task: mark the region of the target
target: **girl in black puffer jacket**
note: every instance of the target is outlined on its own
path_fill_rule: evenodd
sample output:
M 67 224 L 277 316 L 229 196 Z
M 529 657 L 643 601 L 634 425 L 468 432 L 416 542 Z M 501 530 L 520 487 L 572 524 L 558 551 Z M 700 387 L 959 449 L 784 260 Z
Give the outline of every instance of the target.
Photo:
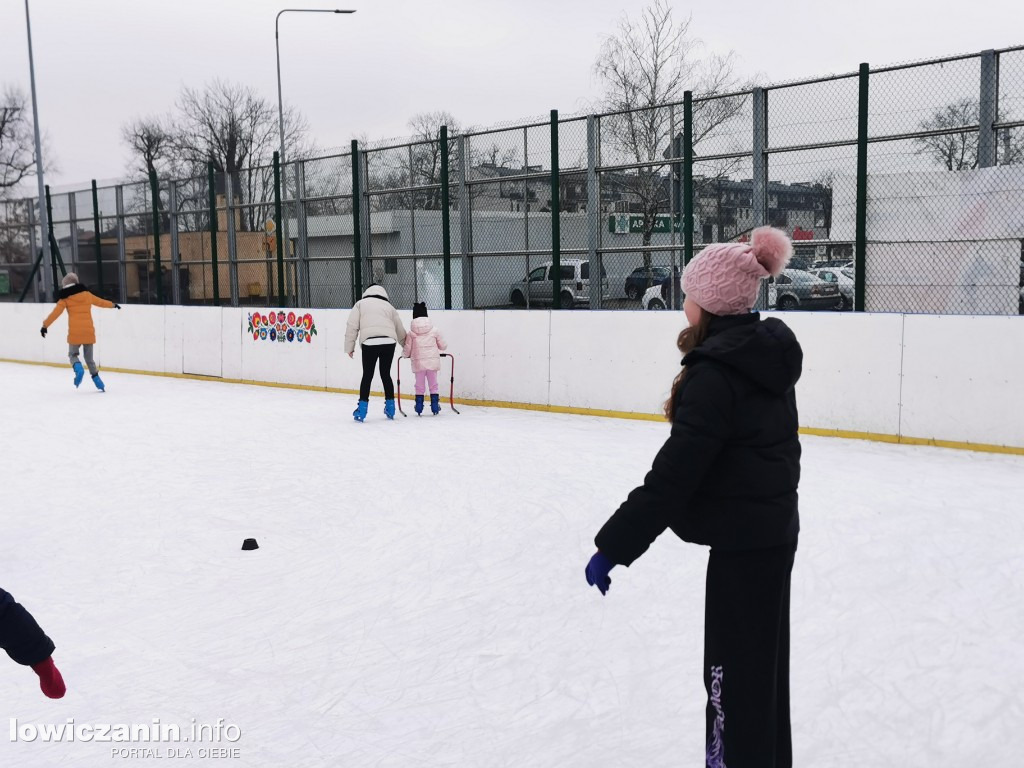
M 632 564 L 667 527 L 686 541 L 710 546 L 706 586 L 704 677 L 708 698 L 706 724 L 708 768 L 791 768 L 792 758 L 789 712 L 789 612 L 790 580 L 799 530 L 797 490 L 801 460 L 794 386 L 801 373 L 802 351 L 794 335 L 782 321 L 751 313 L 761 278 L 781 273 L 791 254 L 791 244 L 783 233 L 766 227 L 755 230 L 750 244 L 729 243 L 707 246 L 683 272 L 684 308 L 690 324 L 678 337 L 683 366 L 664 409 L 673 427 L 643 484 L 634 490 L 596 535 L 597 551 L 586 568 L 587 582 L 607 592 L 611 567 Z
M 41 690 L 48 698 L 62 698 L 66 690 L 63 679 L 52 658 L 54 644 L 39 626 L 33 616 L 6 591 L 0 588 L 0 647 L 17 663 L 31 667 L 39 677 Z

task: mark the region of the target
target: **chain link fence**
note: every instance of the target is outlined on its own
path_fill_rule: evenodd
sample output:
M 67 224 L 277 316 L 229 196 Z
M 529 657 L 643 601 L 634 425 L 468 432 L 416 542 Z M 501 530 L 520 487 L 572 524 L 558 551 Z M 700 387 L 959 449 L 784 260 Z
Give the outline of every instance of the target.
M 35 259 L 33 255 L 37 251 L 36 230 L 33 219 L 34 209 L 30 201 L 20 200 L 16 201 L 0 201 L 0 301 L 16 301 L 26 298 L 35 301 L 41 300 L 40 284 L 32 276 Z
M 209 167 L 207 175 L 179 181 L 151 180 L 51 195 L 52 258 L 43 259 L 36 201 L 0 202 L 0 300 L 46 300 L 62 269 L 74 269 L 103 295 L 125 302 L 154 303 L 350 307 L 370 282 L 382 284 L 398 307 L 509 308 L 669 309 L 681 306 L 678 274 L 709 243 L 747 241 L 753 228 L 767 224 L 786 230 L 796 253 L 787 272 L 762 287 L 758 309 L 1011 314 L 1024 312 L 1024 46 L 799 81 L 729 94 L 687 94 L 683 102 L 611 113 L 542 118 L 451 134 L 442 126 L 429 139 L 353 144 L 350 152 L 222 173 Z

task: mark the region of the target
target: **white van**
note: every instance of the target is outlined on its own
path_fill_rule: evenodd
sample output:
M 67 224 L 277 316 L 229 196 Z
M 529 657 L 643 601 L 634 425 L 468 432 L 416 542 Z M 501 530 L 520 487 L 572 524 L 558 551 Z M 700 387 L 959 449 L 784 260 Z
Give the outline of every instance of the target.
M 519 307 L 553 304 L 553 262 L 547 262 L 533 270 L 522 280 L 513 284 L 510 293 L 510 300 L 513 305 Z M 569 308 L 590 303 L 590 261 L 577 259 L 562 259 L 560 263 L 561 285 L 561 304 L 563 308 Z M 609 284 L 606 272 L 602 266 L 602 299 L 609 298 Z

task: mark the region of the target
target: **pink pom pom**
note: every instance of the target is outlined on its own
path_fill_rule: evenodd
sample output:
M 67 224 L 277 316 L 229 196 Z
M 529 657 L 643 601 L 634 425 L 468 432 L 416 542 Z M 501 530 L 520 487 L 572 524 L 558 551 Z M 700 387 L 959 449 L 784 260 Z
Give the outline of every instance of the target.
M 751 249 L 756 260 L 773 276 L 779 275 L 788 264 L 793 252 L 792 244 L 789 238 L 780 230 L 772 227 L 764 226 L 753 230 L 751 237 Z

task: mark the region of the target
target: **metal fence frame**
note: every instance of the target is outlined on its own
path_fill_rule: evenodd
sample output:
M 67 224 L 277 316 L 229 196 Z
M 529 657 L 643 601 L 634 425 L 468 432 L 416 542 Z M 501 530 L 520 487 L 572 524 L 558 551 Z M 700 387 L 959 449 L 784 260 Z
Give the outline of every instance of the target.
M 853 246 L 857 311 L 866 310 L 866 261 L 872 241 L 867 229 L 868 171 L 872 148 L 935 137 L 977 134 L 977 167 L 991 167 L 999 163 L 999 136 L 1024 127 L 1024 120 L 1001 110 L 1000 64 L 1005 56 L 1024 51 L 1023 46 L 885 67 L 778 84 L 729 94 L 685 95 L 682 101 L 639 110 L 560 117 L 555 109 L 547 119 L 450 134 L 446 125 L 431 139 L 362 146 L 353 141 L 350 154 L 298 159 L 282 167 L 275 153 L 271 184 L 253 182 L 271 172 L 270 166 L 222 174 L 210 165 L 206 179 L 136 182 L 49 195 L 57 211 L 50 220 L 51 258 L 45 258 L 31 201 L 9 201 L 0 208 L 0 235 L 19 261 L 0 264 L 23 279 L 19 298 L 52 299 L 62 270 L 78 270 L 98 292 L 122 302 L 238 305 L 261 302 L 283 306 L 351 306 L 369 282 L 384 279 L 396 287 L 400 307 L 422 299 L 442 308 L 504 306 L 514 298 L 516 280 L 550 261 L 550 305 L 609 307 L 602 280 L 593 280 L 582 296 L 562 284 L 562 260 L 587 260 L 599 276 L 607 265 L 641 257 L 647 267 L 657 258 L 672 274 L 691 260 L 707 238 L 696 232 L 695 166 L 723 162 L 750 169 L 750 227 L 770 223 L 772 168 L 785 158 L 844 149 L 855 153 L 856 232 L 853 238 L 812 237 L 799 244 L 818 253 Z M 871 131 L 870 119 L 887 114 L 871 112 L 873 77 L 956 64 L 978 67 L 978 122 L 931 129 Z M 856 132 L 789 142 L 770 131 L 773 101 L 795 91 L 833 85 L 857 86 L 856 123 Z M 667 189 L 657 204 L 670 223 L 668 237 L 656 243 L 648 230 L 642 242 L 622 245 L 606 238 L 602 221 L 612 214 L 601 190 L 641 176 Z M 616 156 L 601 129 L 654 109 L 667 126 L 664 153 L 637 160 Z M 742 145 L 719 144 L 705 155 L 693 136 L 695 112 L 731 101 L 744 105 L 735 114 Z M 483 230 L 496 227 L 486 195 L 497 186 L 499 204 L 510 187 L 508 225 L 498 233 L 511 245 L 491 248 Z M 509 157 L 523 156 L 518 168 L 480 161 L 486 142 L 509 145 Z M 711 242 L 743 236 L 738 230 L 726 238 L 722 221 L 721 175 Z M 573 197 L 577 210 L 565 211 L 567 182 L 583 192 Z M 670 281 L 670 305 L 679 307 L 679 292 Z M 528 283 L 523 291 L 526 307 L 535 306 Z M 253 223 L 262 218 L 274 221 L 261 233 Z M 321 162 L 330 172 L 310 173 Z M 768 306 L 766 290 L 758 306 Z

